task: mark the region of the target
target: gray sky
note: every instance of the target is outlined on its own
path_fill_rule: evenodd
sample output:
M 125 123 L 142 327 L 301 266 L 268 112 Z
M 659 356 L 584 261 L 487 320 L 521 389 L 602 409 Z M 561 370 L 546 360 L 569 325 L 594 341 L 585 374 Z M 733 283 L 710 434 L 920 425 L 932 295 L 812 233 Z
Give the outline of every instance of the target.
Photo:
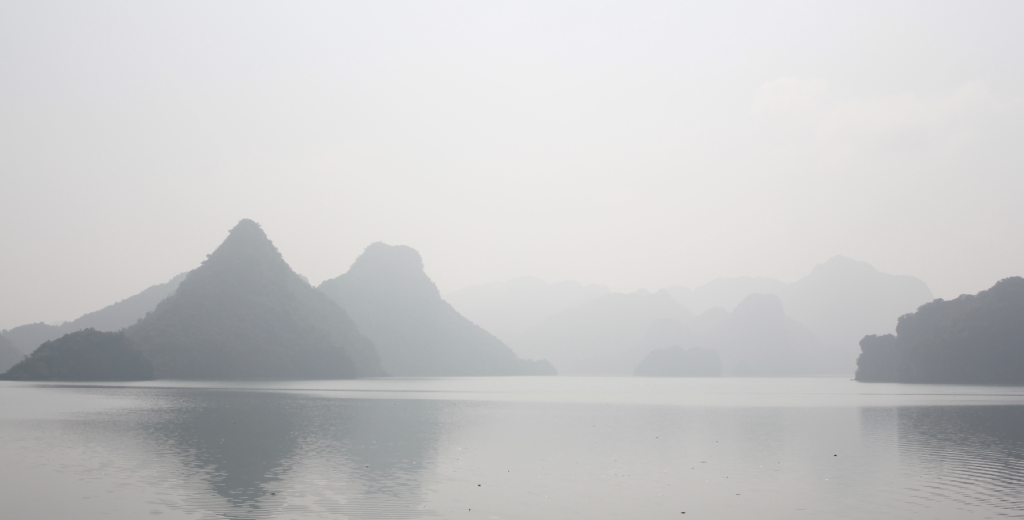
M 1001 277 L 1024 274 L 1024 30 L 1022 2 L 552 2 L 373 2 L 2 2 L 0 13 L 0 329 L 29 322 L 73 319 L 197 266 L 241 217 L 259 221 L 293 267 L 316 283 L 343 273 L 367 244 L 378 241 L 415 247 L 443 292 L 518 275 L 606 284 L 616 290 L 700 284 L 720 276 L 757 275 L 793 280 L 836 253 L 869 262 L 885 272 L 920 276 L 941 298 L 985 289 Z

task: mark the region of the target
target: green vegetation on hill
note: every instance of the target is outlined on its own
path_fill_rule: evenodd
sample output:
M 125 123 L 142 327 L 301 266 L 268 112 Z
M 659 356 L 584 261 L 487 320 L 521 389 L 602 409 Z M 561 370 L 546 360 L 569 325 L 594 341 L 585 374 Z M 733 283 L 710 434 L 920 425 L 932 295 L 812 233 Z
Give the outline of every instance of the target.
M 132 343 L 123 333 L 100 332 L 93 329 L 85 329 L 44 343 L 29 356 L 13 366 L 2 378 L 9 380 L 30 381 L 124 381 L 153 379 L 154 373 L 152 363 Z
M 313 288 L 291 269 L 257 223 L 247 219 L 241 221 L 201 266 L 187 274 L 173 295 L 162 301 L 150 314 L 126 331 L 152 360 L 158 377 L 178 379 L 333 379 L 384 375 L 372 343 L 361 335 L 344 311 L 323 294 Z
M 947 384 L 998 384 L 1017 385 L 1024 384 L 1024 277 L 1002 279 L 991 288 L 974 295 L 964 295 L 949 301 L 939 299 L 921 306 L 917 311 L 899 318 L 896 336 L 868 336 L 861 341 L 862 353 L 858 360 L 857 381 Z
M 441 298 L 438 289 L 425 273 L 420 255 L 413 248 L 376 243 L 369 246 L 344 275 L 321 283 L 319 289 L 347 311 L 362 332 L 372 339 L 378 350 L 385 370 L 395 376 L 448 376 L 541 375 L 553 373 L 555 369 L 547 362 L 524 362 L 497 338 L 465 318 Z

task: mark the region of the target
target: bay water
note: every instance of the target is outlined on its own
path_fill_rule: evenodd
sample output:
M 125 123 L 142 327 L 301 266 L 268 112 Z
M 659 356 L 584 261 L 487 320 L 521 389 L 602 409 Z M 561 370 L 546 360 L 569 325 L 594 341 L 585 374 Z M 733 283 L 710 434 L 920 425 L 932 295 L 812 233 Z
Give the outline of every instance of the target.
M 467 519 L 672 518 L 757 519 L 820 518 L 967 519 L 1024 517 L 1024 387 L 864 384 L 841 378 L 741 378 L 507 377 L 503 378 L 388 378 L 342 381 L 241 382 L 153 382 L 114 384 L 0 383 L 0 510 L 3 518 L 362 519 L 462 518 Z

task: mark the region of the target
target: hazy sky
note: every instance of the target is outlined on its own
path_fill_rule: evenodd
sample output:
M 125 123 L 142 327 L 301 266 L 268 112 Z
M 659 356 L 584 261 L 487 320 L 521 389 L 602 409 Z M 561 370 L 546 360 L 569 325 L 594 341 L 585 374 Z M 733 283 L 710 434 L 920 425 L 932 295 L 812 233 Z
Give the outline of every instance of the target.
M 1 2 L 0 17 L 0 329 L 29 322 L 73 319 L 197 266 L 241 217 L 258 221 L 294 268 L 315 283 L 339 275 L 374 240 L 416 247 L 442 292 L 519 275 L 607 284 L 616 290 L 700 284 L 720 276 L 757 275 L 793 280 L 836 253 L 869 262 L 887 273 L 918 275 L 942 298 L 985 289 L 1003 276 L 1024 275 L 1024 10 L 1023 2 L 386 2 Z

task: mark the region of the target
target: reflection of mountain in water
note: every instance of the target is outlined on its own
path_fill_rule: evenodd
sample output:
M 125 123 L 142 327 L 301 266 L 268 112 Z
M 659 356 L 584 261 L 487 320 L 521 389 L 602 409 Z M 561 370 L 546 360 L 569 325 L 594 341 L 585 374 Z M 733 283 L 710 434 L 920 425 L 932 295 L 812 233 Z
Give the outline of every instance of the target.
M 303 413 L 301 401 L 292 395 L 285 394 L 227 391 L 200 391 L 188 394 L 155 428 L 154 432 L 169 449 L 180 457 L 182 465 L 198 474 L 215 493 L 225 499 L 232 510 L 222 512 L 228 518 L 246 518 L 244 513 L 263 510 L 262 499 L 271 496 L 269 488 L 275 487 L 294 460 Z
M 198 496 L 183 507 L 233 519 L 274 518 L 289 512 L 340 514 L 352 518 L 411 518 L 424 516 L 420 486 L 425 471 L 432 466 L 439 429 L 435 402 L 332 399 L 274 392 L 253 392 L 222 390 L 198 390 L 175 402 L 150 430 L 157 443 L 170 450 L 186 470 L 186 479 L 199 479 L 212 495 Z

